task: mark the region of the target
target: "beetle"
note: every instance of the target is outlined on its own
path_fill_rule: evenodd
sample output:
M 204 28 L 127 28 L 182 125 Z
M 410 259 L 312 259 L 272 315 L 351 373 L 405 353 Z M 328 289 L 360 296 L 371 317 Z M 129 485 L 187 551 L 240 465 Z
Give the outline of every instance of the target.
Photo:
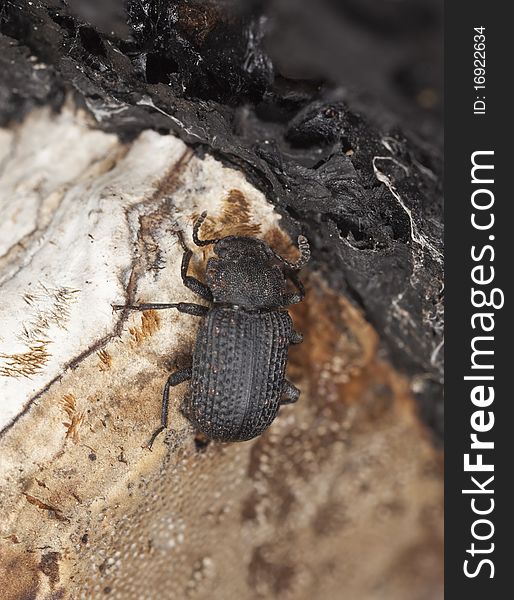
M 298 270 L 306 264 L 310 257 L 309 243 L 303 235 L 298 237 L 300 256 L 296 262 L 290 262 L 279 255 L 264 241 L 252 237 L 230 236 L 213 239 L 199 239 L 199 230 L 207 215 L 204 211 L 194 224 L 192 237 L 195 244 L 200 247 L 213 244 L 215 256 L 207 261 L 204 283 L 187 274 L 193 251 L 187 248 L 180 236 L 184 251 L 181 266 L 181 275 L 184 285 L 201 297 L 211 303 L 210 307 L 193 303 L 113 305 L 113 309 L 144 310 L 176 309 L 184 313 L 204 318 L 197 335 L 191 366 L 172 373 L 165 384 L 162 401 L 161 425 L 153 434 L 148 444 L 150 449 L 156 437 L 168 426 L 168 409 L 170 388 L 190 379 L 191 387 L 181 406 L 182 412 L 207 439 L 228 442 L 244 441 L 256 437 L 269 427 L 282 405 L 296 402 L 301 392 L 285 376 L 288 346 L 302 342 L 302 335 L 295 331 L 286 307 L 301 301 L 306 293 L 297 275 Z M 296 292 L 287 291 L 288 279 L 296 288 Z

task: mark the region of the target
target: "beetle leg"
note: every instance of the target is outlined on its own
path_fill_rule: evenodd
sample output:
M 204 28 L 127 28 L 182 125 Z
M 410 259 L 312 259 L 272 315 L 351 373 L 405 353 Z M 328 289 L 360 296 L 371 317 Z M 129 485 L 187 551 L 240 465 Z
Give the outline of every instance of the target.
M 281 405 L 289 404 L 294 403 L 299 399 L 300 394 L 300 390 L 285 378 L 282 388 L 282 392 Z
M 199 316 L 204 316 L 209 312 L 209 308 L 205 306 L 193 303 L 187 303 L 182 302 L 178 303 L 148 303 L 137 305 L 112 305 L 114 310 L 124 310 L 124 309 L 141 311 L 152 310 L 158 310 L 176 308 L 178 311 L 192 315 Z
M 284 294 L 282 298 L 282 306 L 285 306 L 298 303 L 302 301 L 305 295 L 305 289 L 302 283 L 294 272 L 289 272 L 288 276 L 293 283 L 297 288 L 299 292 Z
M 292 330 L 291 335 L 289 340 L 290 344 L 298 344 L 302 342 L 303 340 L 303 335 L 299 332 Z
M 170 375 L 165 385 L 163 392 L 161 415 L 161 425 L 152 435 L 147 445 L 148 449 L 151 449 L 156 438 L 168 425 L 168 417 L 169 393 L 170 387 L 175 386 L 191 378 L 192 376 L 192 368 L 188 367 L 175 372 Z
M 204 299 L 212 302 L 213 298 L 211 290 L 203 283 L 194 277 L 187 275 L 189 265 L 192 254 L 192 250 L 187 250 L 183 256 L 181 268 L 181 275 L 184 285 L 192 291 Z
M 181 312 L 192 315 L 197 316 L 206 316 L 209 311 L 209 307 L 193 303 L 179 303 L 179 306 L 176 308 Z

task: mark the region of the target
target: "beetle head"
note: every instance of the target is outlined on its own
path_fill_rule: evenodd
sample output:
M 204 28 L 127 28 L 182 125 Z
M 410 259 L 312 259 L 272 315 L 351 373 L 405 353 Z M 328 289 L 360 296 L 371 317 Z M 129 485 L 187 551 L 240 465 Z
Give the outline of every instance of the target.
M 261 240 L 248 237 L 230 236 L 218 240 L 214 247 L 217 258 L 209 259 L 206 275 L 207 283 L 213 293 L 214 301 L 243 306 L 247 308 L 272 308 L 281 306 L 286 284 L 283 269 L 277 265 L 275 256 L 267 244 Z

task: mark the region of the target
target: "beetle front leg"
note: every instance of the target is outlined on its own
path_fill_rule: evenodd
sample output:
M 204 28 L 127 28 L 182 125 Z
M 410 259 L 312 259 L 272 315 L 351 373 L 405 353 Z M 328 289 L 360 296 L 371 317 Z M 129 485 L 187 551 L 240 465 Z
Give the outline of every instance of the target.
M 187 273 L 192 254 L 192 250 L 186 250 L 183 256 L 181 268 L 181 274 L 182 280 L 185 286 L 198 295 L 206 300 L 212 302 L 213 298 L 212 293 L 208 286 L 201 282 L 193 276 L 188 276 Z
M 168 424 L 169 391 L 171 387 L 178 385 L 187 380 L 191 379 L 192 375 L 192 368 L 188 368 L 182 369 L 170 375 L 164 387 L 163 394 L 161 412 L 161 426 L 154 431 L 146 447 L 150 450 L 156 438 L 163 430 L 167 428 Z
M 283 383 L 282 390 L 281 405 L 291 404 L 296 402 L 299 398 L 300 394 L 300 390 L 290 382 L 285 379 Z
M 146 303 L 138 305 L 112 305 L 113 310 L 136 310 L 141 311 L 170 309 L 174 308 L 181 312 L 196 316 L 206 316 L 209 310 L 209 308 L 205 306 L 193 303 L 187 303 L 181 302 L 179 303 Z
M 299 292 L 284 294 L 282 298 L 282 306 L 286 306 L 298 303 L 302 301 L 305 295 L 305 289 L 302 283 L 294 272 L 289 272 L 288 276 L 293 283 L 297 288 Z

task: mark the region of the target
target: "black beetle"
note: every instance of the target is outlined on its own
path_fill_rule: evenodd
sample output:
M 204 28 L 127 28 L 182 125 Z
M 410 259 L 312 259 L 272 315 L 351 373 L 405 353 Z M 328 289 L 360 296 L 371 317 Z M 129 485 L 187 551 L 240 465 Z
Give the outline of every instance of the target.
M 188 314 L 205 317 L 197 335 L 192 366 L 171 374 L 164 388 L 162 404 L 161 425 L 153 434 L 148 445 L 150 448 L 158 434 L 167 427 L 169 394 L 169 388 L 191 379 L 191 391 L 182 404 L 182 411 L 198 430 L 209 439 L 228 442 L 249 440 L 259 435 L 272 423 L 281 405 L 296 402 L 301 392 L 285 378 L 288 346 L 302 341 L 302 336 L 294 330 L 286 306 L 302 301 L 305 289 L 295 274 L 310 258 L 309 242 L 302 235 L 298 239 L 301 256 L 294 264 L 286 260 L 272 250 L 264 241 L 249 237 L 232 236 L 216 239 L 200 240 L 197 233 L 206 217 L 205 211 L 196 221 L 193 228 L 193 240 L 198 247 L 213 244 L 216 257 L 208 260 L 206 271 L 206 284 L 187 274 L 192 252 L 184 246 L 181 274 L 185 286 L 213 304 L 211 308 L 193 303 L 122 305 L 113 305 L 116 310 L 124 309 L 143 310 L 175 308 Z M 297 287 L 297 292 L 286 292 L 287 278 Z

